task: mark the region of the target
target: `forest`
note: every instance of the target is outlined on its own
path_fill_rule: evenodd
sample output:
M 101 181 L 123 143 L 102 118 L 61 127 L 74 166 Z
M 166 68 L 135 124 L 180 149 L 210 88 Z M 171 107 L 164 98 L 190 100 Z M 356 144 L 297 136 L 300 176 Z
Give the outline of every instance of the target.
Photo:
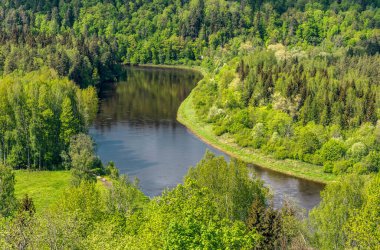
M 380 241 L 380 56 L 380 0 L 242 0 L 238 1 L 216 0 L 81 0 L 5 0 L 0 2 L 0 247 L 6 249 L 271 249 L 379 249 Z M 182 183 L 154 198 L 147 197 L 140 189 L 138 181 L 121 174 L 112 162 L 104 165 L 96 154 L 96 146 L 88 131 L 98 111 L 98 93 L 104 86 L 119 79 L 125 66 L 138 64 L 181 65 L 201 70 L 204 77 L 192 92 L 191 105 L 195 114 L 193 119 L 212 128 L 212 134 L 240 150 L 245 150 L 277 160 L 291 160 L 309 164 L 335 179 L 321 192 L 322 202 L 307 214 L 291 202 L 285 202 L 281 208 L 274 208 L 271 191 L 241 161 L 233 159 L 229 162 L 208 152 L 200 162 L 189 170 Z M 46 208 L 37 207 L 30 195 L 19 199 L 15 194 L 16 176 L 22 171 L 62 170 L 70 171 L 70 186 Z M 96 175 L 107 176 L 106 186 L 96 180 Z
M 239 61 L 235 58 L 228 64 L 222 67 L 213 79 L 205 78 L 198 87 L 193 102 L 198 115 L 204 121 L 212 124 L 214 133 L 219 136 L 230 136 L 240 147 L 249 147 L 271 155 L 278 159 L 291 158 L 322 166 L 325 173 L 332 173 L 336 175 L 355 172 L 361 174 L 378 173 L 380 165 L 380 98 L 379 71 L 380 61 L 378 55 L 357 57 L 347 56 L 305 57 L 301 58 L 278 46 L 269 51 L 259 51 L 244 57 Z M 286 60 L 284 53 L 290 54 Z

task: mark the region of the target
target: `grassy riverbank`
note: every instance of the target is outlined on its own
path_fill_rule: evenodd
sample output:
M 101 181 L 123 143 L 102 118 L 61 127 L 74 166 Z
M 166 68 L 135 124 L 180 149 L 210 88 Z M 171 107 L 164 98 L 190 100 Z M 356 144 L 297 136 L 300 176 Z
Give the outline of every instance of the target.
M 193 105 L 192 98 L 195 92 L 193 91 L 181 105 L 178 111 L 177 119 L 191 131 L 206 143 L 240 160 L 257 165 L 264 168 L 300 178 L 322 183 L 327 183 L 334 180 L 336 176 L 324 173 L 322 167 L 294 160 L 278 160 L 251 149 L 241 147 L 232 142 L 231 139 L 225 136 L 216 136 L 212 130 L 212 126 L 199 120 L 196 115 Z

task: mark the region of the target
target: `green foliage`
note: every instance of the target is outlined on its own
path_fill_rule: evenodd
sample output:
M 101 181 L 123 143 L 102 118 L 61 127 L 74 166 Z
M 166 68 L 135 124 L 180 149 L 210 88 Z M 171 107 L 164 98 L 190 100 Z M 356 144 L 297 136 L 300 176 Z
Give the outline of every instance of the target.
M 253 47 L 280 42 L 287 45 L 305 47 L 321 45 L 332 51 L 337 47 L 348 47 L 350 54 L 367 54 L 372 55 L 378 53 L 378 30 L 379 26 L 377 8 L 379 4 L 375 1 L 344 1 L 339 4 L 334 1 L 317 1 L 300 1 L 290 0 L 278 2 L 273 0 L 240 2 L 220 0 L 191 1 L 183 2 L 173 1 L 141 2 L 121 0 L 111 1 L 69 1 L 39 1 L 38 3 L 23 1 L 1 3 L 0 7 L 2 11 L 0 52 L 1 58 L 0 71 L 8 73 L 18 69 L 25 71 L 37 70 L 42 66 L 53 68 L 62 76 L 67 76 L 82 86 L 95 85 L 113 80 L 120 75 L 120 62 L 135 64 L 140 63 L 169 64 L 177 63 L 200 64 L 211 69 L 222 63 L 208 59 L 218 55 L 224 57 L 248 51 Z M 246 83 L 243 99 L 250 99 L 250 92 L 257 87 Z M 250 75 L 244 70 L 239 70 L 245 76 Z M 272 84 L 268 81 L 259 84 Z M 269 98 L 263 91 L 264 97 Z
M 380 243 L 380 215 L 378 209 L 380 205 L 380 175 L 376 175 L 365 187 L 363 197 L 364 195 L 363 205 L 361 208 L 353 210 L 350 218 L 345 228 L 348 232 L 348 236 L 349 240 L 346 245 L 350 247 L 353 246 L 358 248 L 367 249 L 375 249 L 379 247 Z
M 290 248 L 303 248 L 308 246 L 304 239 L 302 243 L 293 242 L 297 237 L 304 238 L 305 231 L 301 225 L 301 221 L 296 217 L 299 213 L 295 207 L 288 202 L 286 202 L 280 210 L 276 210 L 272 207 L 259 200 L 255 200 L 249 210 L 249 216 L 247 220 L 247 225 L 251 230 L 255 230 L 263 236 L 262 241 L 261 240 L 256 248 L 265 249 L 275 249 L 290 245 Z
M 246 249 L 255 244 L 258 235 L 254 233 L 249 233 L 241 221 L 232 222 L 218 213 L 217 206 L 219 205 L 213 197 L 212 192 L 206 188 L 201 188 L 191 181 L 187 181 L 184 185 L 179 185 L 172 191 L 165 193 L 157 202 L 153 201 L 147 214 L 149 220 L 142 226 L 141 233 L 141 248 L 145 249 L 148 248 L 179 249 L 190 249 L 199 247 L 204 248 L 221 248 Z
M 324 144 L 323 145 L 320 151 L 320 154 L 324 162 L 325 161 L 336 161 L 340 159 L 344 156 L 346 150 L 345 149 L 344 144 L 340 141 L 334 139 L 330 139 L 329 141 Z
M 112 186 L 108 190 L 107 200 L 106 203 L 107 209 L 110 213 L 114 214 L 118 214 L 126 216 L 130 215 L 134 213 L 138 210 L 143 208 L 143 207 L 148 201 L 147 197 L 138 189 L 138 183 L 136 179 L 133 183 L 129 180 L 128 176 L 123 175 L 112 181 Z
M 69 149 L 69 154 L 71 161 L 72 183 L 75 186 L 79 186 L 81 182 L 96 182 L 96 176 L 103 172 L 103 167 L 99 158 L 95 154 L 94 143 L 90 136 L 83 134 L 78 134 L 71 138 Z
M 342 174 L 349 172 L 351 172 L 350 169 L 353 165 L 351 161 L 349 160 L 342 160 L 334 162 L 333 169 L 333 171 L 332 172 L 337 175 Z
M 114 179 L 118 179 L 119 177 L 119 171 L 117 167 L 116 167 L 114 162 L 112 161 L 110 161 L 107 165 L 105 169 L 105 173 L 111 178 Z
M 367 157 L 366 158 L 364 162 L 364 163 L 366 167 L 369 172 L 379 172 L 380 166 L 380 152 L 378 151 L 371 151 Z
M 61 152 L 67 150 L 70 137 L 79 132 L 86 131 L 87 127 L 91 122 L 97 110 L 97 101 L 95 89 L 81 90 L 72 82 L 65 78 L 59 78 L 54 70 L 44 69 L 26 74 L 11 74 L 0 79 L 0 105 L 1 109 L 0 120 L 0 152 L 1 156 L 0 161 L 16 168 L 53 169 L 61 167 Z
M 11 218 L 0 218 L 0 244 L 6 248 L 94 249 L 98 247 L 143 249 L 224 248 L 245 249 L 278 247 L 307 248 L 291 210 L 277 212 L 267 205 L 266 192 L 261 183 L 254 178 L 250 178 L 244 165 L 234 161 L 228 164 L 221 159 L 209 154 L 186 178 L 185 183 L 149 202 L 133 183 L 123 177 L 119 178 L 114 167 L 107 168 L 114 182 L 105 196 L 93 184 L 96 175 L 104 172 L 99 160 L 95 155 L 92 140 L 84 135 L 96 114 L 97 102 L 95 89 L 80 90 L 68 78 L 84 87 L 116 80 L 121 71 L 120 63 L 139 63 L 200 65 L 210 72 L 194 91 L 193 102 L 198 118 L 213 125 L 215 133 L 233 139 L 240 146 L 259 149 L 279 159 L 291 158 L 324 166 L 324 172 L 372 174 L 378 172 L 380 164 L 379 43 L 379 1 L 328 0 L 324 1 L 237 1 L 215 0 L 167 1 L 98 1 L 94 0 L 40 1 L 19 0 L 0 2 L 0 72 L 4 75 L 0 80 L 0 163 L 17 168 L 42 169 L 72 168 L 75 184 L 56 205 L 43 215 L 33 214 L 29 198 L 24 200 L 24 208 Z M 323 202 L 310 214 L 314 246 L 323 249 L 360 248 L 376 248 L 378 244 L 378 177 L 370 177 L 365 185 L 363 176 L 349 175 L 339 182 L 330 184 L 323 193 Z M 0 189 L 7 190 L 1 193 L 0 213 L 9 217 L 14 205 L 13 189 L 14 177 L 10 170 L 0 167 Z
M 351 210 L 358 209 L 363 205 L 363 194 L 362 190 L 364 185 L 364 178 L 356 175 L 350 175 L 340 179 L 342 181 L 334 182 L 326 186 L 325 190 L 321 192 L 322 201 L 316 208 L 311 211 L 310 216 L 311 226 L 315 232 L 314 237 L 315 244 L 321 249 L 342 249 L 346 246 L 347 238 L 347 232 L 341 229 L 349 222 Z
M 348 153 L 349 157 L 353 159 L 353 160 L 357 162 L 361 160 L 362 158 L 368 154 L 368 150 L 366 145 L 365 144 L 361 142 L 356 142 L 358 143 L 354 143 L 349 149 L 347 153 Z
M 293 246 L 294 239 L 303 235 L 302 228 L 292 207 L 287 206 L 278 212 L 269 204 L 267 190 L 259 180 L 249 172 L 245 164 L 235 161 L 228 163 L 222 158 L 207 152 L 203 160 L 195 167 L 190 170 L 183 183 L 171 190 L 167 190 L 160 196 L 150 199 L 139 190 L 137 181 L 132 182 L 125 175 L 113 180 L 104 188 L 91 183 L 82 181 L 78 186 L 68 186 L 56 202 L 42 213 L 34 213 L 34 207 L 31 198 L 24 198 L 18 214 L 6 220 L 0 217 L 0 243 L 9 248 L 22 245 L 27 248 L 97 249 L 104 248 L 151 249 L 192 249 L 196 248 L 215 249 L 247 249 L 258 248 L 273 240 L 275 246 Z M 252 215 L 250 211 L 253 201 L 258 201 L 268 211 L 266 215 L 256 212 L 260 217 L 258 223 L 246 225 Z M 266 233 L 273 229 L 276 233 Z M 273 220 L 280 224 L 273 225 Z
M 297 52 L 281 45 L 270 45 L 268 50 L 257 49 L 242 56 L 235 57 L 216 70 L 214 78 L 208 77 L 203 80 L 202 85 L 195 89 L 193 99 L 194 107 L 200 120 L 211 124 L 216 135 L 220 135 L 243 147 L 258 149 L 278 159 L 295 159 L 318 165 L 325 165 L 324 172 L 329 173 L 342 174 L 352 170 L 353 163 L 359 163 L 366 169 L 358 172 L 365 173 L 378 171 L 376 158 L 373 153 L 369 156 L 369 152 L 379 152 L 379 142 L 376 123 L 379 119 L 379 113 L 375 110 L 379 109 L 378 95 L 380 91 L 376 72 L 380 61 L 378 55 L 364 56 L 322 52 L 318 48 Z M 321 10 L 312 11 L 312 7 L 305 12 L 320 18 Z M 230 68 L 235 65 L 239 80 L 231 73 Z M 320 42 L 314 39 L 317 34 L 307 35 L 315 44 Z M 317 29 L 309 27 L 309 32 L 321 30 L 322 26 Z M 208 104 L 202 101 L 204 97 Z M 231 102 L 238 103 L 231 106 Z
M 17 203 L 14 192 L 15 192 L 15 176 L 13 171 L 9 168 L 1 164 L 0 165 L 0 217 L 5 217 L 10 216 L 13 212 L 17 205 Z
M 325 173 L 333 173 L 334 165 L 334 163 L 330 161 L 325 161 L 323 165 L 323 169 Z
M 344 249 L 348 248 L 377 249 L 379 242 L 379 225 L 380 218 L 377 207 L 379 206 L 379 174 L 365 177 L 356 175 L 350 175 L 343 177 L 337 182 L 329 184 L 322 193 L 322 201 L 319 206 L 311 211 L 310 216 L 311 229 L 314 233 L 313 237 L 314 245 L 319 249 Z
M 66 97 L 63 101 L 61 109 L 62 109 L 62 112 L 60 116 L 61 127 L 61 131 L 60 138 L 66 145 L 69 145 L 72 136 L 73 136 L 79 132 L 80 130 L 79 126 L 79 122 L 74 114 L 73 109 L 72 103 L 70 99 L 71 98 Z
M 208 188 L 212 193 L 214 197 L 213 198 L 219 204 L 223 204 L 223 206 L 218 206 L 216 210 L 225 217 L 235 220 L 240 220 L 245 221 L 248 215 L 248 210 L 254 200 L 259 200 L 264 201 L 267 192 L 262 182 L 249 176 L 247 165 L 242 162 L 232 160 L 228 165 L 222 156 L 218 157 L 208 151 L 195 168 L 190 169 L 185 178 L 185 183 L 190 182 L 194 182 L 200 186 Z

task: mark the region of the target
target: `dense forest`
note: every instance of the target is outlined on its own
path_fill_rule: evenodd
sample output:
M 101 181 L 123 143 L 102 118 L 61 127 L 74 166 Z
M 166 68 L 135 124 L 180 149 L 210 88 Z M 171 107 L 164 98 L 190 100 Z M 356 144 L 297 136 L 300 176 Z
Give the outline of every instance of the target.
M 328 0 L 322 1 L 291 0 L 275 1 L 271 0 L 257 1 L 194 0 L 190 1 L 110 1 L 88 0 L 52 1 L 48 0 L 24 1 L 7 0 L 0 3 L 0 72 L 6 74 L 16 70 L 29 71 L 36 70 L 43 66 L 53 68 L 62 76 L 67 76 L 82 86 L 94 85 L 115 79 L 120 71 L 119 63 L 192 64 L 206 65 L 219 63 L 213 57 L 218 54 L 233 56 L 238 54 L 241 49 L 248 50 L 253 47 L 277 43 L 304 48 L 312 46 L 320 46 L 329 52 L 337 47 L 347 47 L 350 54 L 365 54 L 372 55 L 379 51 L 379 1 Z
M 237 1 L 215 0 L 152 0 L 5 0 L 0 2 L 0 246 L 5 249 L 195 249 L 378 249 L 380 244 L 379 212 L 380 200 L 380 57 L 380 0 L 245 0 Z M 104 167 L 96 152 L 96 146 L 87 131 L 98 111 L 97 92 L 105 85 L 117 80 L 124 73 L 122 65 L 151 64 L 196 65 L 204 74 L 204 78 L 193 91 L 191 100 L 197 120 L 211 126 L 213 134 L 239 147 L 280 160 L 289 159 L 308 163 L 337 178 L 322 191 L 322 202 L 308 214 L 290 202 L 285 202 L 280 210 L 274 208 L 270 192 L 242 161 L 232 160 L 228 162 L 207 152 L 203 160 L 184 177 L 183 183 L 155 198 L 149 198 L 140 191 L 138 181 L 119 174 L 113 162 Z M 42 211 L 35 207 L 33 197 L 15 198 L 15 177 L 20 169 L 37 170 L 71 170 L 71 186 L 49 207 Z M 107 186 L 97 184 L 96 175 L 108 175 Z
M 324 55 L 314 57 L 306 54 L 300 57 L 297 52 L 287 51 L 281 46 L 275 46 L 269 51 L 261 50 L 247 56 L 242 57 L 240 61 L 234 59 L 220 69 L 214 78 L 205 78 L 198 87 L 194 99 L 194 103 L 198 116 L 206 122 L 211 123 L 215 134 L 231 137 L 239 146 L 253 148 L 279 159 L 291 158 L 323 166 L 326 173 L 342 174 L 348 172 L 355 172 L 363 174 L 380 171 L 380 80 L 379 76 L 380 60 L 378 54 L 373 56 L 346 56 Z

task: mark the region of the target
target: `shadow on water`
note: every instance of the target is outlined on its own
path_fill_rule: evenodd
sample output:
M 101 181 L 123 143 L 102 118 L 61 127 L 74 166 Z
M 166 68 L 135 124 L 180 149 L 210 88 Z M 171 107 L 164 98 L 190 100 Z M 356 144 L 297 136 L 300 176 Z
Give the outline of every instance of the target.
M 126 72 L 126 78 L 115 84 L 109 84 L 101 91 L 99 113 L 90 131 L 98 146 L 98 153 L 104 163 L 113 160 L 122 173 L 128 174 L 131 178 L 138 177 L 143 191 L 149 196 L 159 195 L 164 189 L 173 187 L 182 181 L 183 176 L 187 173 L 189 167 L 195 165 L 203 156 L 207 148 L 208 149 L 229 159 L 225 154 L 212 148 L 204 143 L 192 134 L 183 126 L 176 121 L 178 107 L 187 96 L 201 78 L 201 75 L 193 71 L 174 69 L 127 67 Z M 293 200 L 308 210 L 320 202 L 319 192 L 323 189 L 323 185 L 295 178 L 257 167 L 251 166 L 259 177 L 272 189 L 274 196 L 274 203 L 276 207 L 280 206 L 283 199 L 288 198 Z

